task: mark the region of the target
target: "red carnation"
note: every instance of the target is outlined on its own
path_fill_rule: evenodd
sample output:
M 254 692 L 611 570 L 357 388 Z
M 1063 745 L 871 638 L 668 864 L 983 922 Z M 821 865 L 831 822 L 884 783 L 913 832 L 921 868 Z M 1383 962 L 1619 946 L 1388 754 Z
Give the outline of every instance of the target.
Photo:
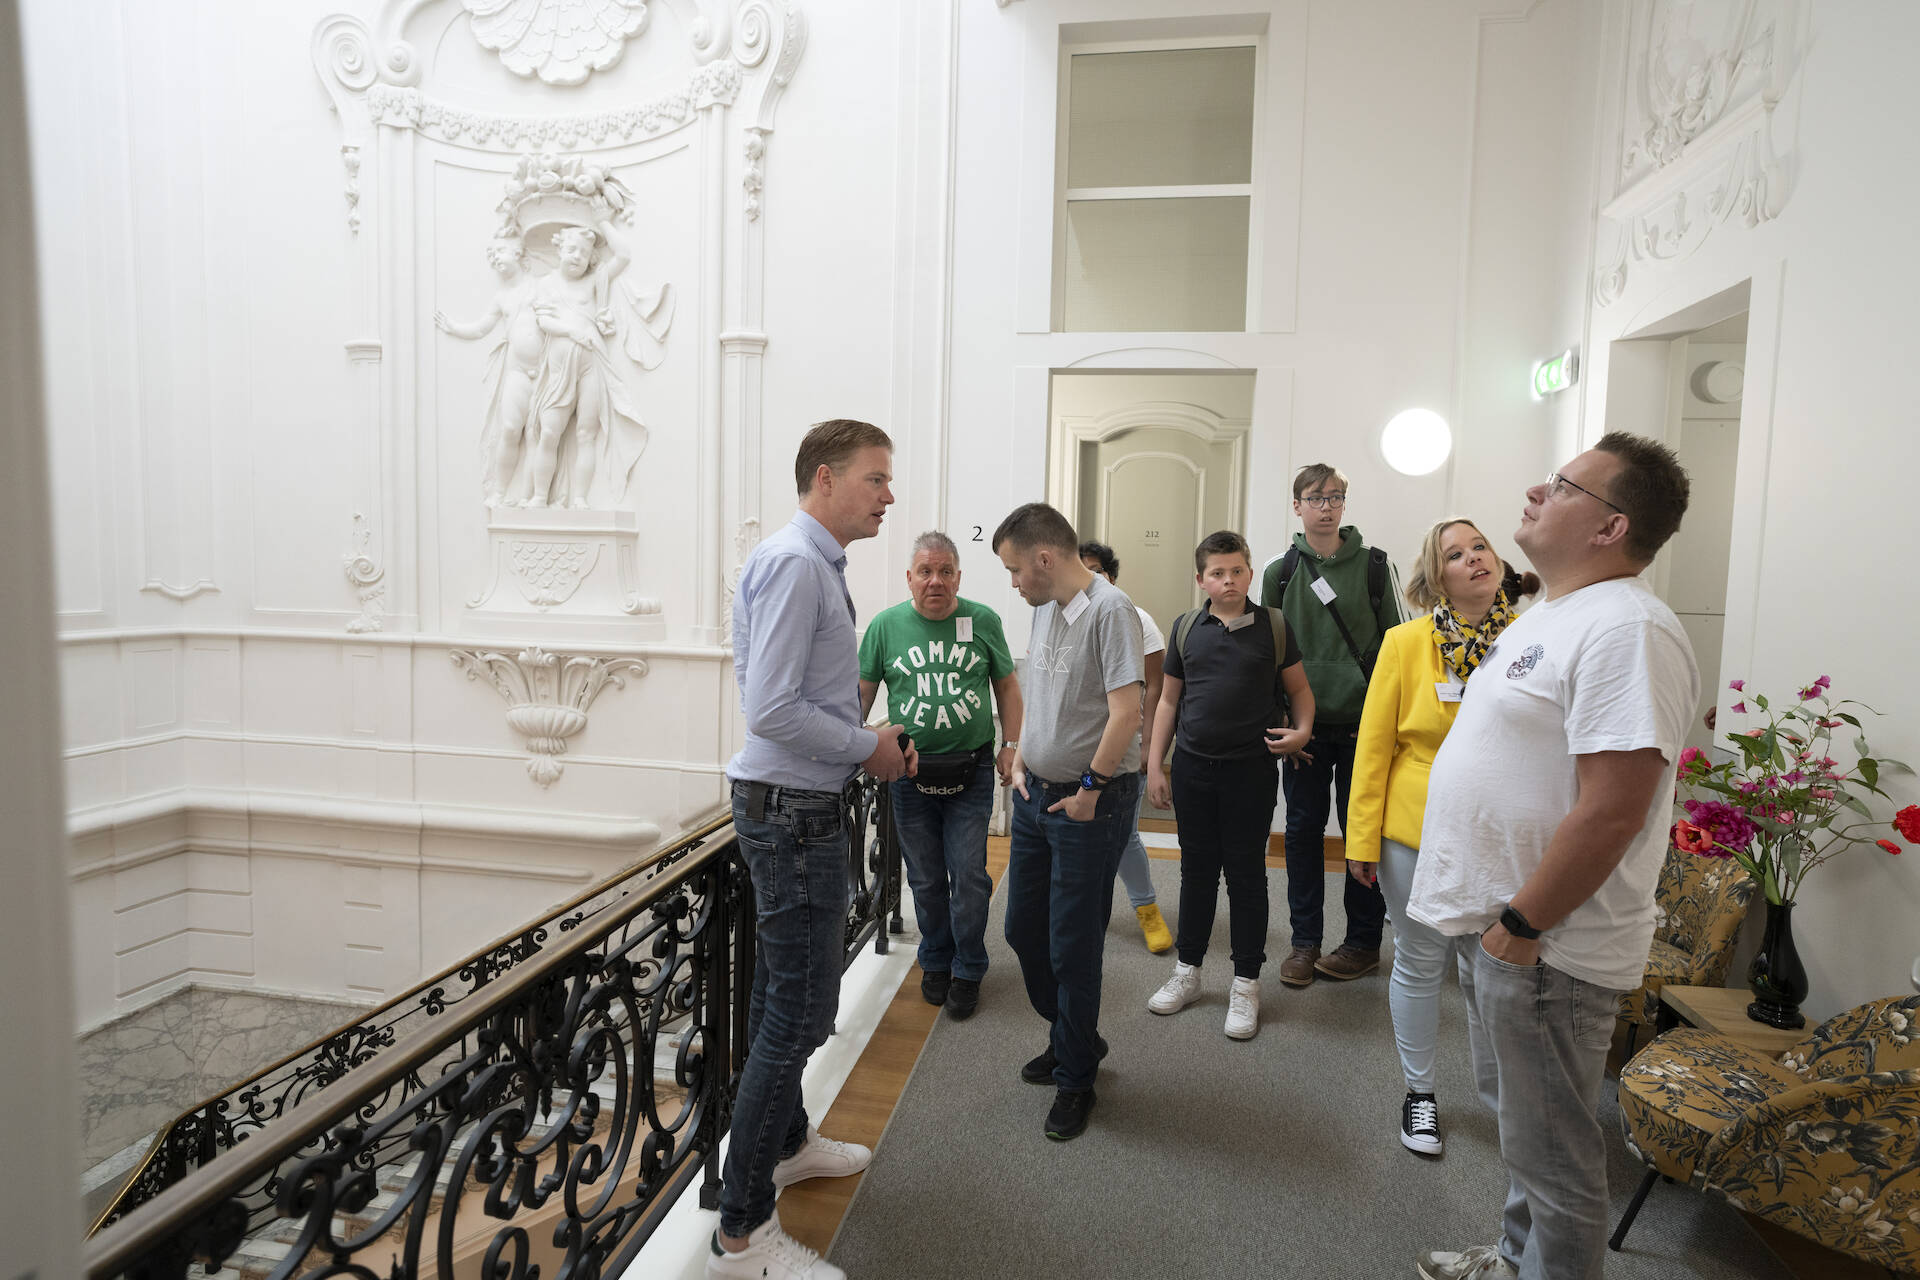
M 1890 855 L 1897 855 L 1902 852 L 1901 847 L 1889 840 L 1882 839 L 1875 842 Z
M 1893 819 L 1893 827 L 1909 841 L 1920 843 L 1920 806 L 1910 805 L 1898 810 Z

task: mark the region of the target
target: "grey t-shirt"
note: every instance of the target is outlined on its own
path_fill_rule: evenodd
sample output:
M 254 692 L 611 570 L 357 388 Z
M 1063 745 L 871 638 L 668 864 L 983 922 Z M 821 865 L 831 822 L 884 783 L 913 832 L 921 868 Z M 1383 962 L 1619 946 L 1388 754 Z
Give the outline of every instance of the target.
M 1064 608 L 1051 602 L 1035 608 L 1030 647 L 1021 680 L 1024 709 L 1020 754 L 1028 771 L 1054 783 L 1074 781 L 1089 768 L 1108 721 L 1107 692 L 1131 685 L 1144 685 L 1144 638 L 1139 616 L 1128 595 L 1096 575 L 1087 589 Z M 1137 731 L 1116 771 L 1122 775 L 1138 771 L 1142 754 Z

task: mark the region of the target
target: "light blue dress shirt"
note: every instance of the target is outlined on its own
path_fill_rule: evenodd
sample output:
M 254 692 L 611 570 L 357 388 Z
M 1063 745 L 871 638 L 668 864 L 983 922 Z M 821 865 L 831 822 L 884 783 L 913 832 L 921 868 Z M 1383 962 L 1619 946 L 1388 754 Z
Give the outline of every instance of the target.
M 790 523 L 768 537 L 747 557 L 735 598 L 733 620 L 734 662 L 747 728 L 746 743 L 726 767 L 730 779 L 823 791 L 839 791 L 878 745 L 877 734 L 862 727 L 858 681 L 858 641 L 853 604 L 844 579 L 845 550 L 813 516 L 798 511 Z

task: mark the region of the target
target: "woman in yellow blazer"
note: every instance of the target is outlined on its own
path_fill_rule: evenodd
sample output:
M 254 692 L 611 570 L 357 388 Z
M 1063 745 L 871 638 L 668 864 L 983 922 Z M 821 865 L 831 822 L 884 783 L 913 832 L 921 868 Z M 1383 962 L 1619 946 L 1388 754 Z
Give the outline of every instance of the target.
M 1345 837 L 1349 870 L 1361 883 L 1379 883 L 1394 927 L 1394 959 L 1389 1004 L 1407 1087 L 1401 1115 L 1401 1142 L 1413 1152 L 1436 1156 L 1443 1152 L 1434 1086 L 1439 996 L 1452 945 L 1434 930 L 1408 917 L 1406 910 L 1421 836 L 1430 767 L 1455 718 L 1473 672 L 1497 636 L 1513 618 L 1518 597 L 1538 591 L 1538 578 L 1513 574 L 1470 520 L 1450 519 L 1430 529 L 1404 592 L 1411 605 L 1427 612 L 1386 632 L 1369 686 L 1357 738 Z

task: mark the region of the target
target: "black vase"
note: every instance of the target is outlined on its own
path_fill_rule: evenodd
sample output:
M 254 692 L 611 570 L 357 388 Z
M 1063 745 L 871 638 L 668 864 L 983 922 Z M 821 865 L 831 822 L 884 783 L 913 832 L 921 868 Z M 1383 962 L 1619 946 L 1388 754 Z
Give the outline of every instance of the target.
M 1756 998 L 1747 1008 L 1748 1018 L 1779 1029 L 1797 1029 L 1805 1026 L 1806 1020 L 1799 1007 L 1809 991 L 1809 980 L 1794 943 L 1791 929 L 1792 903 L 1768 903 L 1761 946 L 1748 971 L 1748 985 Z

